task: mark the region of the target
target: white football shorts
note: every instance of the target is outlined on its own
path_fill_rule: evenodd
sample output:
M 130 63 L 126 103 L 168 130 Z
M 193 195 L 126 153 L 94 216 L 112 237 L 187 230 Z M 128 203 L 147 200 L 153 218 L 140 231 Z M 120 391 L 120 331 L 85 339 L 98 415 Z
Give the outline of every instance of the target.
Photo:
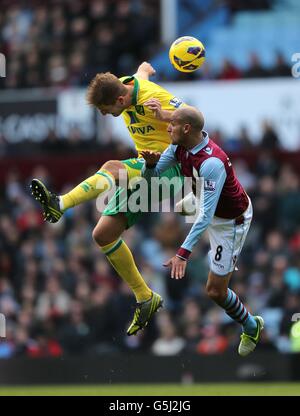
M 208 254 L 209 258 L 210 270 L 214 273 L 221 276 L 226 275 L 235 270 L 238 257 L 240 254 L 244 244 L 247 234 L 249 230 L 253 214 L 252 204 L 249 196 L 249 204 L 247 209 L 243 214 L 244 220 L 239 225 L 235 219 L 224 219 L 214 216 L 211 223 L 207 229 L 209 237 L 211 249 Z

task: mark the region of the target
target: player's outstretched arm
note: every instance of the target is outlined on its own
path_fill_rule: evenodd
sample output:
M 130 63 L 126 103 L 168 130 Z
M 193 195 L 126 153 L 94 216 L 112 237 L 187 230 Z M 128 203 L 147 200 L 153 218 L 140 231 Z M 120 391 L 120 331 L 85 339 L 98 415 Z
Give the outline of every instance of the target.
M 138 77 L 139 78 L 148 80 L 150 76 L 154 75 L 156 72 L 155 70 L 150 63 L 146 62 L 143 62 L 138 68 L 137 72 L 134 75 Z

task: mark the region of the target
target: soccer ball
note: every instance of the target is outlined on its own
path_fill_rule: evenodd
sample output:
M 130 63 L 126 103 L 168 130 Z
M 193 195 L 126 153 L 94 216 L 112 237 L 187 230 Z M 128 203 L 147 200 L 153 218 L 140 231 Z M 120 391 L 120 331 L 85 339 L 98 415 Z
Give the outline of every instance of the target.
M 205 59 L 205 49 L 203 44 L 197 39 L 193 37 L 189 36 L 184 36 L 175 40 L 172 44 L 169 50 L 169 58 L 171 63 L 178 71 L 190 73 L 196 70 L 204 63 Z

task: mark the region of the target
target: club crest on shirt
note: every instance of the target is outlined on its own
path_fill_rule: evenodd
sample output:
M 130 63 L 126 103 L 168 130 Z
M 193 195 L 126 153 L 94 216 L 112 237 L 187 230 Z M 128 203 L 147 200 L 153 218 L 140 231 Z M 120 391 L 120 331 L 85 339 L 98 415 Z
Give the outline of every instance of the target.
M 211 180 L 205 180 L 204 183 L 204 190 L 211 191 L 215 191 L 216 186 L 216 182 Z
M 213 149 L 211 147 L 207 146 L 208 147 L 204 148 L 204 150 L 208 155 L 212 155 Z
M 145 111 L 143 106 L 141 105 L 136 105 L 135 108 L 137 113 L 141 115 L 145 115 Z

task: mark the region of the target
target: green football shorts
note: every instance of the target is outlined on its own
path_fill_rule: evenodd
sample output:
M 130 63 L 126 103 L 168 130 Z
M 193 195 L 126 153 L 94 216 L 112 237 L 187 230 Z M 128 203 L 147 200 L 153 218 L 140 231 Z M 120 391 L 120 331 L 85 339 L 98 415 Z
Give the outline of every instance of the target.
M 164 172 L 160 177 L 161 178 L 158 192 L 153 197 L 153 192 L 151 192 L 151 187 L 148 187 L 148 212 L 150 211 L 151 203 L 158 203 L 170 198 L 173 198 L 182 188 L 184 180 L 179 164 L 171 167 Z M 127 228 L 129 228 L 136 223 L 144 212 L 143 210 L 139 210 L 136 212 L 132 212 L 128 203 L 135 192 L 139 192 L 139 188 L 132 190 L 119 187 L 109 201 L 102 215 L 107 216 L 112 216 L 121 212 L 126 216 L 127 222 Z M 129 181 L 135 178 L 141 177 L 141 171 L 144 164 L 144 160 L 139 158 L 122 160 L 122 162 L 128 173 Z M 169 181 L 172 180 L 172 186 L 169 188 Z M 165 184 L 169 190 L 166 192 Z M 138 198 L 137 201 L 139 204 Z

